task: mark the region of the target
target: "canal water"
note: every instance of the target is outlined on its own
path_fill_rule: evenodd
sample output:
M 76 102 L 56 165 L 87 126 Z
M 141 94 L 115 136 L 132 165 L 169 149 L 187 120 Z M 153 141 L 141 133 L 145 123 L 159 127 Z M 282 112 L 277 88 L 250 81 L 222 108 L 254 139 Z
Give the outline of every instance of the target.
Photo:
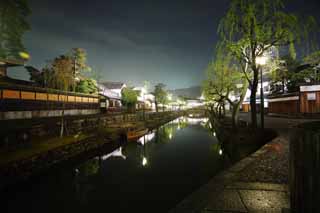
M 218 172 L 229 166 L 233 162 L 253 151 L 258 147 L 245 147 L 245 154 L 234 154 L 234 146 L 229 154 L 222 148 L 223 144 L 216 139 L 214 130 L 210 129 L 207 119 L 201 119 L 181 117 L 151 132 L 134 142 L 121 142 L 102 151 L 98 154 L 68 164 L 62 165 L 45 174 L 9 188 L 2 192 L 1 202 L 6 212 L 119 212 L 166 212 L 195 190 L 207 182 Z

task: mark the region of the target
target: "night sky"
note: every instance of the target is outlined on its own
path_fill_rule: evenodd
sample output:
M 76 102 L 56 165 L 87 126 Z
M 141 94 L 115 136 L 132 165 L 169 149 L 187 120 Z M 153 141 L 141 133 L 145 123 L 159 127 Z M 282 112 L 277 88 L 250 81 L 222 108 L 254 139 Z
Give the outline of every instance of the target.
M 147 80 L 154 84 L 162 81 L 170 88 L 182 88 L 196 85 L 200 85 L 205 76 L 205 69 L 213 54 L 213 49 L 217 40 L 216 32 L 219 21 L 226 11 L 229 4 L 229 0 L 147 0 L 143 1 L 137 0 L 29 0 L 32 11 L 30 19 L 32 30 L 25 35 L 25 45 L 32 58 L 28 63 L 40 69 L 45 65 L 46 61 L 66 52 L 74 47 L 86 48 L 88 56 L 88 64 L 94 68 L 100 70 L 103 80 L 121 81 L 126 82 L 130 85 L 142 85 L 143 80 Z M 288 10 L 315 15 L 319 22 L 320 0 L 292 0 L 287 3 Z M 25 71 L 22 77 L 27 78 L 27 74 Z

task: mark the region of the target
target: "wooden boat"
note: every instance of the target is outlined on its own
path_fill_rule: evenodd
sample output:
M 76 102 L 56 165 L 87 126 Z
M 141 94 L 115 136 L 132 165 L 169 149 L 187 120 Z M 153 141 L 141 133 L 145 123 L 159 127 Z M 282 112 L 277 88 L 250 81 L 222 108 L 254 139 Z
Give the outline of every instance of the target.
M 148 133 L 148 129 L 146 128 L 128 128 L 127 135 L 127 140 L 131 140 L 129 141 L 135 140 L 139 138 Z

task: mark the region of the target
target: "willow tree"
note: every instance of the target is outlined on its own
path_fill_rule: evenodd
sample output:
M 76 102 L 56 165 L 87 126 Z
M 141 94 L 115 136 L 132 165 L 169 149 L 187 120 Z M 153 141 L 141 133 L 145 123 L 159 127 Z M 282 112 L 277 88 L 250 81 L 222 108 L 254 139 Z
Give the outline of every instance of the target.
M 216 50 L 216 54 L 214 60 L 208 65 L 207 72 L 207 78 L 204 82 L 203 87 L 203 93 L 208 103 L 209 108 L 209 112 L 212 117 L 220 118 L 224 112 L 224 106 L 227 101 L 230 104 L 232 113 L 232 125 L 234 129 L 237 128 L 238 122 L 238 116 L 240 108 L 245 96 L 248 86 L 247 81 L 243 74 L 242 69 L 247 69 L 247 67 L 242 67 L 234 61 L 232 55 L 227 52 L 223 44 L 218 44 Z M 231 94 L 235 98 L 231 98 Z
M 31 11 L 28 5 L 28 0 L 1 0 L 0 3 L 0 58 L 15 58 L 13 59 L 20 58 L 19 52 L 25 52 L 25 48 L 22 42 L 22 37 L 24 33 L 30 29 L 30 26 L 27 21 L 27 17 L 30 15 Z
M 250 69 L 242 69 L 251 91 L 250 100 L 252 125 L 255 129 L 257 126 L 256 103 L 256 95 L 258 84 L 260 66 L 256 61 L 258 57 L 262 57 L 266 52 L 270 51 L 273 47 L 288 46 L 291 54 L 295 55 L 295 48 L 294 43 L 299 40 L 302 33 L 299 29 L 299 20 L 297 16 L 284 11 L 284 6 L 282 0 L 232 0 L 230 7 L 226 14 L 221 21 L 218 30 L 222 40 L 227 46 L 229 50 L 242 66 L 248 66 Z
M 305 77 L 309 79 L 310 79 L 313 84 L 318 84 L 320 81 L 320 51 L 316 51 L 308 55 L 303 59 L 304 63 L 305 63 L 309 64 L 310 67 L 306 70 L 311 74 L 308 76 Z

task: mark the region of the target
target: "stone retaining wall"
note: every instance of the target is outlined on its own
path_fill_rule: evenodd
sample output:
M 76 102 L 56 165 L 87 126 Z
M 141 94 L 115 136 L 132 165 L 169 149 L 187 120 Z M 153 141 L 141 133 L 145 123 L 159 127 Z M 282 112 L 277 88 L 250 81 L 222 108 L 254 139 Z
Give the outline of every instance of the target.
M 38 119 L 16 120 L 4 121 L 0 121 L 0 125 L 2 128 L 0 130 L 0 148 L 6 147 L 13 149 L 20 146 L 23 146 L 32 140 L 39 137 L 55 136 L 59 135 L 60 130 L 61 126 L 61 118 L 57 117 L 52 118 Z M 102 114 L 78 116 L 67 116 L 64 118 L 65 126 L 65 130 L 66 134 L 75 134 L 79 132 L 91 132 L 100 127 L 107 127 L 112 124 L 120 124 L 130 122 L 148 121 L 152 121 L 166 117 L 166 116 L 183 114 L 183 112 L 157 112 L 152 113 L 146 113 L 143 117 L 143 113 L 129 114 Z

